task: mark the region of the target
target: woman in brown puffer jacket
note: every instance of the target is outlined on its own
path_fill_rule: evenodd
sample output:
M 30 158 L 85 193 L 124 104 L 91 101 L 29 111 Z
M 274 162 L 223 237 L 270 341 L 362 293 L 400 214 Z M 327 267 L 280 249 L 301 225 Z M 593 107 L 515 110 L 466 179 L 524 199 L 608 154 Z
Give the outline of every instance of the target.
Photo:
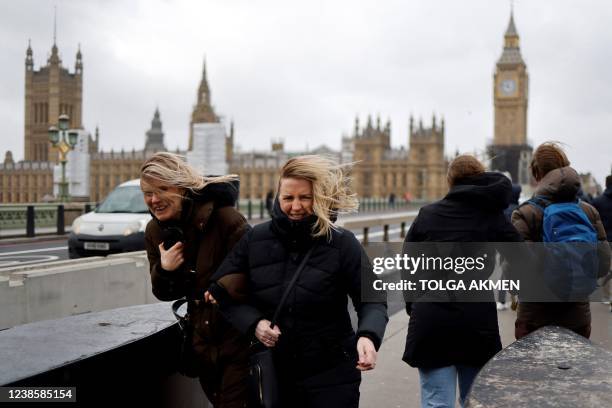
M 188 313 L 194 327 L 193 346 L 198 359 L 199 379 L 205 393 L 216 408 L 241 408 L 246 406 L 246 378 L 248 370 L 248 342 L 242 335 L 221 317 L 216 306 L 204 302 L 203 297 L 211 276 L 235 244 L 249 228 L 245 219 L 235 208 L 238 191 L 237 182 L 233 176 L 203 177 L 179 156 L 171 153 L 157 153 L 145 162 L 141 169 L 141 185 L 146 203 L 153 217 L 147 226 L 145 234 L 146 249 L 149 261 L 153 293 L 159 300 L 168 301 L 186 297 L 188 301 Z
M 570 163 L 562 149 L 554 143 L 544 143 L 538 147 L 534 153 L 531 165 L 532 175 L 538 183 L 534 195 L 553 203 L 564 202 L 576 202 L 581 186 L 579 176 L 573 168 L 569 167 Z M 588 301 L 559 303 L 521 302 L 518 307 L 517 319 L 515 323 L 515 337 L 518 339 L 541 327 L 548 325 L 556 325 L 570 329 L 579 334 L 588 338 L 591 330 L 591 321 L 590 306 Z M 526 202 L 517 208 L 512 215 L 512 223 L 522 236 L 525 241 L 537 242 L 542 240 L 542 233 L 543 213 L 541 209 Z M 598 212 L 594 207 L 584 201 L 580 201 L 580 206 L 597 232 L 597 239 L 600 243 L 606 244 L 606 234 Z M 598 245 L 599 270 L 597 275 L 600 277 L 606 274 L 610 265 L 610 249 L 608 245 Z

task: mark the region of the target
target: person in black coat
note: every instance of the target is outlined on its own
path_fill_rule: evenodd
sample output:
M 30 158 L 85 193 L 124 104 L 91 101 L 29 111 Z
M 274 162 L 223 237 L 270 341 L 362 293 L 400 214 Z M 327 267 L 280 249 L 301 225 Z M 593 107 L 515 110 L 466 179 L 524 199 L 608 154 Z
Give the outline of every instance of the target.
M 358 407 L 361 372 L 374 368 L 388 318 L 384 292 L 379 303 L 364 303 L 361 298 L 361 279 L 372 273 L 371 265 L 363 249 L 353 233 L 333 225 L 337 212 L 356 209 L 356 197 L 349 193 L 340 167 L 320 156 L 302 156 L 291 159 L 283 166 L 271 221 L 257 225 L 243 237 L 213 276 L 214 283 L 209 289 L 208 299 L 219 304 L 221 311 L 236 328 L 274 350 L 276 366 L 280 383 L 281 407 Z M 305 254 L 313 246 L 313 251 L 289 296 L 276 325 L 270 328 L 270 321 L 288 284 Z M 347 307 L 349 296 L 358 315 L 358 326 L 356 334 L 352 327 Z
M 510 222 L 513 211 L 519 206 L 519 201 L 522 188 L 520 184 L 512 184 L 512 196 L 511 200 L 509 204 L 504 211 L 504 214 Z M 506 299 L 507 291 L 502 289 L 498 291 L 497 311 L 498 310 L 502 311 L 508 309 L 508 305 L 506 303 Z M 501 278 L 506 278 L 503 274 Z M 504 266 L 502 260 L 502 269 Z
M 593 200 L 592 204 L 600 214 L 601 220 L 606 232 L 607 240 L 612 244 L 612 175 L 606 176 L 606 189 L 603 194 Z M 603 295 L 604 297 L 603 301 L 609 304 L 612 299 L 610 291 L 610 276 L 604 278 L 604 291 Z M 610 309 L 612 312 L 612 304 Z
M 455 407 L 455 392 L 458 380 L 460 391 L 460 403 L 463 404 L 470 387 L 480 367 L 501 349 L 496 308 L 492 292 L 489 302 L 416 302 L 406 304 L 410 318 L 403 361 L 419 369 L 422 407 Z M 508 205 L 511 197 L 511 181 L 501 173 L 485 172 L 484 166 L 474 157 L 465 155 L 456 158 L 450 165 L 448 172 L 449 193 L 441 200 L 421 208 L 405 239 L 405 251 L 409 251 L 411 242 L 488 242 L 523 241 L 503 212 Z M 488 273 L 493 272 L 491 264 Z

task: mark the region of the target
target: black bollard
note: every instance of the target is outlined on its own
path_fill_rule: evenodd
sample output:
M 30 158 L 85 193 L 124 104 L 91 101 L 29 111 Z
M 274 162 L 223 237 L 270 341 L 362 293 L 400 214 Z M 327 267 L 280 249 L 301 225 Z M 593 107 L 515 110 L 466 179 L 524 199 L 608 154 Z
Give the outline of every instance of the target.
M 87 213 L 91 212 L 91 206 L 88 202 L 86 205 L 85 203 L 84 213 Z
M 248 203 L 248 220 L 251 220 L 252 218 L 252 202 L 249 198 Z
M 34 237 L 35 235 L 35 213 L 34 206 L 30 205 L 26 207 L 26 236 L 29 237 Z
M 264 219 L 264 202 L 262 199 L 260 202 L 260 219 Z
M 57 235 L 64 235 L 65 233 L 65 228 L 64 209 L 64 205 L 60 204 L 57 208 Z

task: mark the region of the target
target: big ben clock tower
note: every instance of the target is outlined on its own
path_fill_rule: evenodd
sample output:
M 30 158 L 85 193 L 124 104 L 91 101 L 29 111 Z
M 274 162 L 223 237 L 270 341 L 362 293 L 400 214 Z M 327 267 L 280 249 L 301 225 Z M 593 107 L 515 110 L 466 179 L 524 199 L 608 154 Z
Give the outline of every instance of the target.
M 507 171 L 512 175 L 513 181 L 522 184 L 526 184 L 530 181 L 526 167 L 530 160 L 532 148 L 528 145 L 527 136 L 528 78 L 527 68 L 520 53 L 519 40 L 512 13 L 504 38 L 504 46 L 502 54 L 497 63 L 493 80 L 494 118 L 494 136 L 493 143 L 489 148 L 492 170 Z

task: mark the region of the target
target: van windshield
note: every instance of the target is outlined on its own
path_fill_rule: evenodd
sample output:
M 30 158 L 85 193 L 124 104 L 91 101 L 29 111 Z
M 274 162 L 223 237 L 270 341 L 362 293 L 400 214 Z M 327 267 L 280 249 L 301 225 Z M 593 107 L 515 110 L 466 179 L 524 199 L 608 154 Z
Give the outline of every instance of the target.
M 144 203 L 143 194 L 139 186 L 126 186 L 124 187 L 119 187 L 112 191 L 109 195 L 95 211 L 98 213 L 146 213 L 150 211 Z

